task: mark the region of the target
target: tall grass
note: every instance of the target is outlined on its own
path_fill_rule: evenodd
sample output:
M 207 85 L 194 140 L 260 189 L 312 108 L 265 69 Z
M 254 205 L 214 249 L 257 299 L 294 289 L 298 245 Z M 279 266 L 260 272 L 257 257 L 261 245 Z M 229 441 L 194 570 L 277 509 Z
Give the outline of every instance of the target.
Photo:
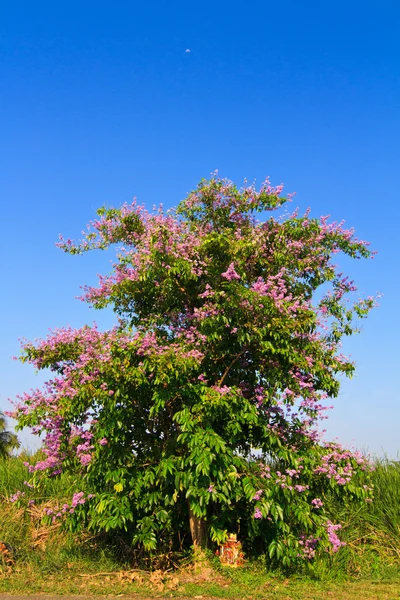
M 62 529 L 59 522 L 49 524 L 48 519 L 44 519 L 46 509 L 57 504 L 70 503 L 73 492 L 76 491 L 76 480 L 70 476 L 63 474 L 54 478 L 43 477 L 38 488 L 33 489 L 24 484 L 30 479 L 28 468 L 24 463 L 35 463 L 42 458 L 39 453 L 34 456 L 25 453 L 17 457 L 0 460 L 0 542 L 6 542 L 11 551 L 7 558 L 0 553 L 0 576 L 19 572 L 39 582 L 51 574 L 57 575 L 63 573 L 67 578 L 76 573 L 92 573 L 100 571 L 117 571 L 124 565 L 123 561 L 117 559 L 115 549 L 103 540 L 94 538 L 87 533 L 73 534 Z M 19 507 L 17 502 L 11 502 L 9 498 L 18 491 L 24 492 L 24 507 Z M 13 560 L 14 567 L 10 568 L 9 557 Z
M 74 480 L 71 476 L 63 474 L 57 477 L 42 477 L 40 485 L 35 491 L 31 489 L 24 483 L 31 478 L 27 464 L 34 464 L 43 458 L 39 450 L 34 456 L 25 451 L 18 456 L 12 456 L 8 458 L 0 459 L 0 499 L 4 500 L 18 491 L 24 492 L 30 498 L 36 500 L 40 500 L 60 499 L 66 497 L 72 491 Z
M 28 469 L 23 464 L 23 462 L 20 457 L 11 457 L 7 459 L 0 460 L 0 496 L 4 498 L 24 488 L 24 481 L 29 478 Z
M 310 571 L 321 578 L 337 578 L 350 576 L 387 578 L 400 577 L 400 462 L 383 458 L 374 460 L 374 470 L 372 475 L 373 487 L 373 501 L 360 506 L 352 505 L 343 506 L 333 501 L 330 507 L 330 518 L 334 522 L 343 524 L 340 537 L 347 544 L 338 552 L 319 559 L 310 566 Z
M 375 500 L 369 507 L 367 514 L 367 519 L 370 524 L 384 533 L 392 551 L 400 559 L 400 461 L 390 461 L 387 459 L 382 459 L 376 462 L 373 480 L 374 486 L 374 496 Z
M 73 492 L 73 478 L 64 474 L 55 478 L 43 477 L 39 486 L 32 489 L 26 483 L 31 478 L 27 464 L 36 462 L 42 458 L 38 452 L 35 456 L 23 452 L 20 456 L 14 456 L 0 460 L 0 541 L 7 543 L 12 550 L 12 554 L 18 557 L 18 564 L 41 562 L 45 569 L 53 560 L 58 555 L 71 544 L 71 537 L 62 532 L 58 524 L 50 525 L 44 524 L 43 519 L 46 508 L 58 501 L 69 501 Z M 21 491 L 24 495 L 25 505 L 29 502 L 30 506 L 26 509 L 11 501 L 12 496 Z

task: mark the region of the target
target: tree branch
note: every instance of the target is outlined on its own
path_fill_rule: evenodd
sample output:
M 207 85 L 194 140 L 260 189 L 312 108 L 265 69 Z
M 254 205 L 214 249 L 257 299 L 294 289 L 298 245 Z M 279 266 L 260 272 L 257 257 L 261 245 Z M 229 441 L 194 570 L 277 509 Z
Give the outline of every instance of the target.
M 228 366 L 222 376 L 218 384 L 219 388 L 220 387 L 228 374 L 231 368 L 240 357 L 241 356 L 244 354 L 247 349 L 248 348 L 244 348 L 242 351 L 237 354 L 233 360 Z

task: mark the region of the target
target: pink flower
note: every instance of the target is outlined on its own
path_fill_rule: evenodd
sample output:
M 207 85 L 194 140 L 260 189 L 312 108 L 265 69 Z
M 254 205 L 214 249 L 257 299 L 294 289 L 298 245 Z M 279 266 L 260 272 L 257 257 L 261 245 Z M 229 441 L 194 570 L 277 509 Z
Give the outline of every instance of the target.
M 323 505 L 323 503 L 320 498 L 316 498 L 312 500 L 311 504 L 317 509 L 322 507 Z
M 269 287 L 264 281 L 262 277 L 259 277 L 255 283 L 251 286 L 251 290 L 258 292 L 261 295 L 266 295 L 269 289 Z
M 340 541 L 336 533 L 336 531 L 342 528 L 342 524 L 334 524 L 329 520 L 328 519 L 326 527 L 328 535 L 329 542 L 331 543 L 332 547 L 332 552 L 337 552 L 341 546 L 345 546 L 347 544 L 344 542 Z
M 309 486 L 299 485 L 295 485 L 294 488 L 296 491 L 300 493 L 308 489 Z
M 229 393 L 231 389 L 230 387 L 226 386 L 221 386 L 223 387 L 217 386 L 212 386 L 212 390 L 213 389 L 218 392 L 222 395 L 225 395 Z
M 85 500 L 84 496 L 84 492 L 78 492 L 73 495 L 72 502 L 72 508 L 74 508 L 79 504 L 84 504 L 86 500 Z
M 240 275 L 235 271 L 234 261 L 229 266 L 227 270 L 220 275 L 229 281 L 235 280 L 233 279 L 239 280 L 241 279 Z
M 21 498 L 25 496 L 25 492 L 21 492 L 19 489 L 16 493 L 10 496 L 10 502 L 13 503 L 17 501 Z

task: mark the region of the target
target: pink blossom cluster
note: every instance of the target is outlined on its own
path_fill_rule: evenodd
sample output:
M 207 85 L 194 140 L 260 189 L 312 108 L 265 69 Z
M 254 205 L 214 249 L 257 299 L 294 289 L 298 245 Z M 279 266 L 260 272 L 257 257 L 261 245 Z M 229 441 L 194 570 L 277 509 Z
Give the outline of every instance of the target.
M 269 466 L 261 462 L 258 465 L 260 469 L 260 475 L 262 478 L 271 479 L 271 470 Z
M 262 297 L 267 297 L 273 302 L 276 309 L 280 312 L 286 312 L 293 317 L 299 315 L 301 311 L 308 311 L 310 308 L 310 303 L 301 296 L 295 297 L 293 291 L 294 286 L 292 281 L 290 281 L 290 274 L 288 268 L 284 267 L 276 274 L 270 275 L 265 279 L 261 276 L 251 285 L 250 289 Z
M 342 528 L 342 524 L 334 524 L 328 519 L 326 526 L 329 541 L 332 546 L 332 552 L 337 552 L 341 547 L 346 545 L 346 543 L 341 541 L 340 540 L 335 532 Z
M 302 553 L 298 556 L 310 560 L 314 558 L 316 553 L 316 549 L 321 538 L 316 538 L 312 536 L 307 538 L 302 535 L 298 543 L 302 548 Z
M 226 271 L 221 273 L 221 276 L 229 281 L 236 280 L 240 280 L 241 276 L 236 272 L 234 262 L 231 262 Z
M 94 449 L 94 445 L 91 442 L 94 436 L 93 432 L 86 430 L 79 433 L 79 438 L 81 443 L 76 444 L 76 455 L 82 465 L 85 466 L 89 464 L 92 460 L 92 450 Z
M 369 470 L 371 467 L 368 457 L 359 452 L 354 452 L 345 449 L 339 444 L 330 444 L 326 446 L 328 452 L 321 457 L 321 464 L 314 469 L 314 473 L 326 475 L 327 479 L 332 479 L 336 481 L 338 485 L 345 485 L 350 483 L 356 471 L 355 463 L 362 470 Z
M 104 248 L 111 244 L 123 241 L 126 246 L 120 249 L 119 262 L 114 265 L 114 274 L 109 276 L 99 276 L 99 287 L 86 286 L 82 299 L 88 301 L 94 305 L 101 305 L 115 290 L 126 282 L 138 282 L 141 273 L 153 268 L 155 258 L 163 256 L 164 260 L 159 266 L 165 271 L 171 269 L 173 264 L 182 257 L 190 259 L 193 276 L 201 276 L 204 272 L 208 264 L 198 256 L 196 251 L 208 229 L 204 226 L 204 231 L 192 232 L 186 222 L 178 220 L 175 216 L 170 214 L 164 215 L 161 208 L 156 214 L 151 214 L 142 207 L 133 202 L 130 206 L 126 205 L 120 210 L 110 210 L 111 214 L 103 214 L 100 220 L 95 221 L 91 224 L 83 242 L 79 244 L 60 242 L 59 246 L 70 252 L 81 252 L 94 248 Z M 160 287 L 163 277 L 160 272 L 161 281 L 155 280 L 154 284 Z M 132 227 L 132 220 L 136 221 L 135 227 Z
M 253 500 L 257 500 L 256 501 L 260 500 L 261 497 L 263 493 L 263 490 L 258 490 L 254 495 Z
M 199 348 L 200 343 L 205 341 L 205 337 L 200 334 L 197 336 L 194 335 L 195 328 L 191 327 L 186 336 L 184 331 L 180 330 L 176 332 L 176 342 L 167 341 L 163 342 L 159 337 L 155 331 L 150 331 L 143 334 L 139 329 L 133 336 L 133 340 L 137 342 L 136 349 L 137 356 L 160 356 L 164 354 L 173 352 L 187 359 L 193 359 L 199 362 L 203 359 L 204 354 Z M 190 348 L 191 344 L 195 347 Z M 185 346 L 183 346 L 182 341 L 184 342 Z
M 309 489 L 309 485 L 298 484 L 300 483 L 294 484 L 292 482 L 292 477 L 299 477 L 300 472 L 295 470 L 291 470 L 294 475 L 284 474 L 283 475 L 280 471 L 276 471 L 276 475 L 275 482 L 279 487 L 283 489 L 287 489 L 290 491 L 295 491 L 299 493 L 305 492 Z M 301 471 L 302 466 L 300 466 Z
M 90 494 L 86 495 L 83 491 L 74 493 L 70 504 L 64 503 L 61 507 L 51 508 L 46 509 L 45 514 L 52 517 L 53 522 L 57 519 L 65 515 L 74 513 L 76 508 L 80 505 L 83 505 L 95 496 L 94 494 Z
M 181 211 L 188 215 L 195 215 L 199 217 L 206 217 L 210 206 L 223 218 L 238 225 L 254 224 L 254 219 L 248 215 L 262 205 L 264 210 L 274 210 L 293 196 L 289 193 L 286 198 L 280 198 L 284 185 L 272 186 L 268 177 L 257 190 L 255 184 L 247 185 L 247 181 L 240 190 L 229 179 L 220 179 L 216 170 L 211 180 L 201 182 L 196 190 L 188 195 L 183 202 Z
M 19 490 L 17 490 L 17 492 L 9 497 L 10 502 L 13 503 L 17 502 L 19 500 L 25 496 L 25 492 L 23 492 Z
M 129 347 L 136 352 L 137 356 L 150 356 L 174 353 L 184 358 L 198 362 L 202 360 L 203 354 L 198 348 L 206 339 L 200 333 L 196 338 L 196 329 L 190 326 L 186 337 L 183 329 L 178 331 L 176 336 L 179 341 L 174 344 L 169 344 L 158 338 L 155 332 L 143 333 L 139 331 L 132 335 L 120 331 L 117 327 L 107 332 L 100 333 L 95 325 L 91 328 L 86 326 L 80 330 L 60 329 L 53 332 L 44 340 L 39 340 L 36 346 L 27 343 L 24 348 L 30 355 L 30 361 L 39 368 L 45 368 L 51 359 L 62 374 L 45 383 L 44 390 L 34 390 L 21 396 L 15 410 L 7 414 L 15 418 L 20 415 L 34 419 L 36 412 L 48 415 L 38 421 L 33 428 L 33 433 L 39 435 L 45 433 L 43 448 L 46 458 L 33 465 L 28 465 L 30 472 L 48 470 L 54 475 L 60 472 L 66 455 L 65 450 L 61 450 L 63 437 L 68 425 L 60 415 L 59 407 L 68 399 L 72 400 L 86 388 L 93 390 L 94 385 L 98 397 L 113 395 L 114 391 L 104 379 L 104 371 L 113 363 L 115 348 L 117 352 Z M 94 421 L 89 425 L 89 421 L 82 427 L 72 426 L 69 438 L 69 451 L 73 451 L 83 468 L 91 463 L 96 445 L 103 446 L 107 444 L 106 438 L 96 439 Z M 66 349 L 72 353 L 73 360 L 65 360 Z
M 225 385 L 226 386 L 222 386 L 214 385 L 216 386 L 211 386 L 211 390 L 212 389 L 220 394 L 224 396 L 225 395 L 229 394 L 231 392 L 231 388 Z
M 324 504 L 320 498 L 314 498 L 311 502 L 311 503 L 315 509 L 317 509 L 322 508 Z

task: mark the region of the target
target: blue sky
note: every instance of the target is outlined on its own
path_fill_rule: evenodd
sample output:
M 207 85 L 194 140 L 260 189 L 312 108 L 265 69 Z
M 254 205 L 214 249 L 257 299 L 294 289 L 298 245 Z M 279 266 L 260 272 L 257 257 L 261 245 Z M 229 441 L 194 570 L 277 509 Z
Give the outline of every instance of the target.
M 2 224 L 0 243 L 3 286 L 0 301 L 2 343 L 0 350 L 0 410 L 10 407 L 6 399 L 43 381 L 32 369 L 9 359 L 19 352 L 18 337 L 36 338 L 46 335 L 48 329 L 68 324 L 76 326 L 95 320 L 104 328 L 112 324 L 113 315 L 95 312 L 76 299 L 80 285 L 96 282 L 96 273 L 109 271 L 109 257 L 99 254 L 71 258 L 54 247 L 59 233 L 76 238 L 101 204 L 118 205 L 136 196 L 149 207 L 162 201 L 165 207 L 176 205 L 202 178 L 219 168 L 219 173 L 240 183 L 244 178 L 262 180 L 269 175 L 273 184 L 285 183 L 286 191 L 297 191 L 293 206 L 311 207 L 313 215 L 329 214 L 351 226 L 379 252 L 375 260 L 349 264 L 349 272 L 364 293 L 384 292 L 379 307 L 364 324 L 362 334 L 346 342 L 345 349 L 357 363 L 357 377 L 345 383 L 327 424 L 328 436 L 376 452 L 397 456 L 400 413 L 398 375 L 400 330 L 398 314 L 399 282 L 398 190 L 400 115 L 400 7 L 397 2 L 326 1 L 182 2 L 32 2 L 15 0 L 0 6 L 0 189 Z M 32 438 L 24 432 L 23 444 L 33 445 Z

